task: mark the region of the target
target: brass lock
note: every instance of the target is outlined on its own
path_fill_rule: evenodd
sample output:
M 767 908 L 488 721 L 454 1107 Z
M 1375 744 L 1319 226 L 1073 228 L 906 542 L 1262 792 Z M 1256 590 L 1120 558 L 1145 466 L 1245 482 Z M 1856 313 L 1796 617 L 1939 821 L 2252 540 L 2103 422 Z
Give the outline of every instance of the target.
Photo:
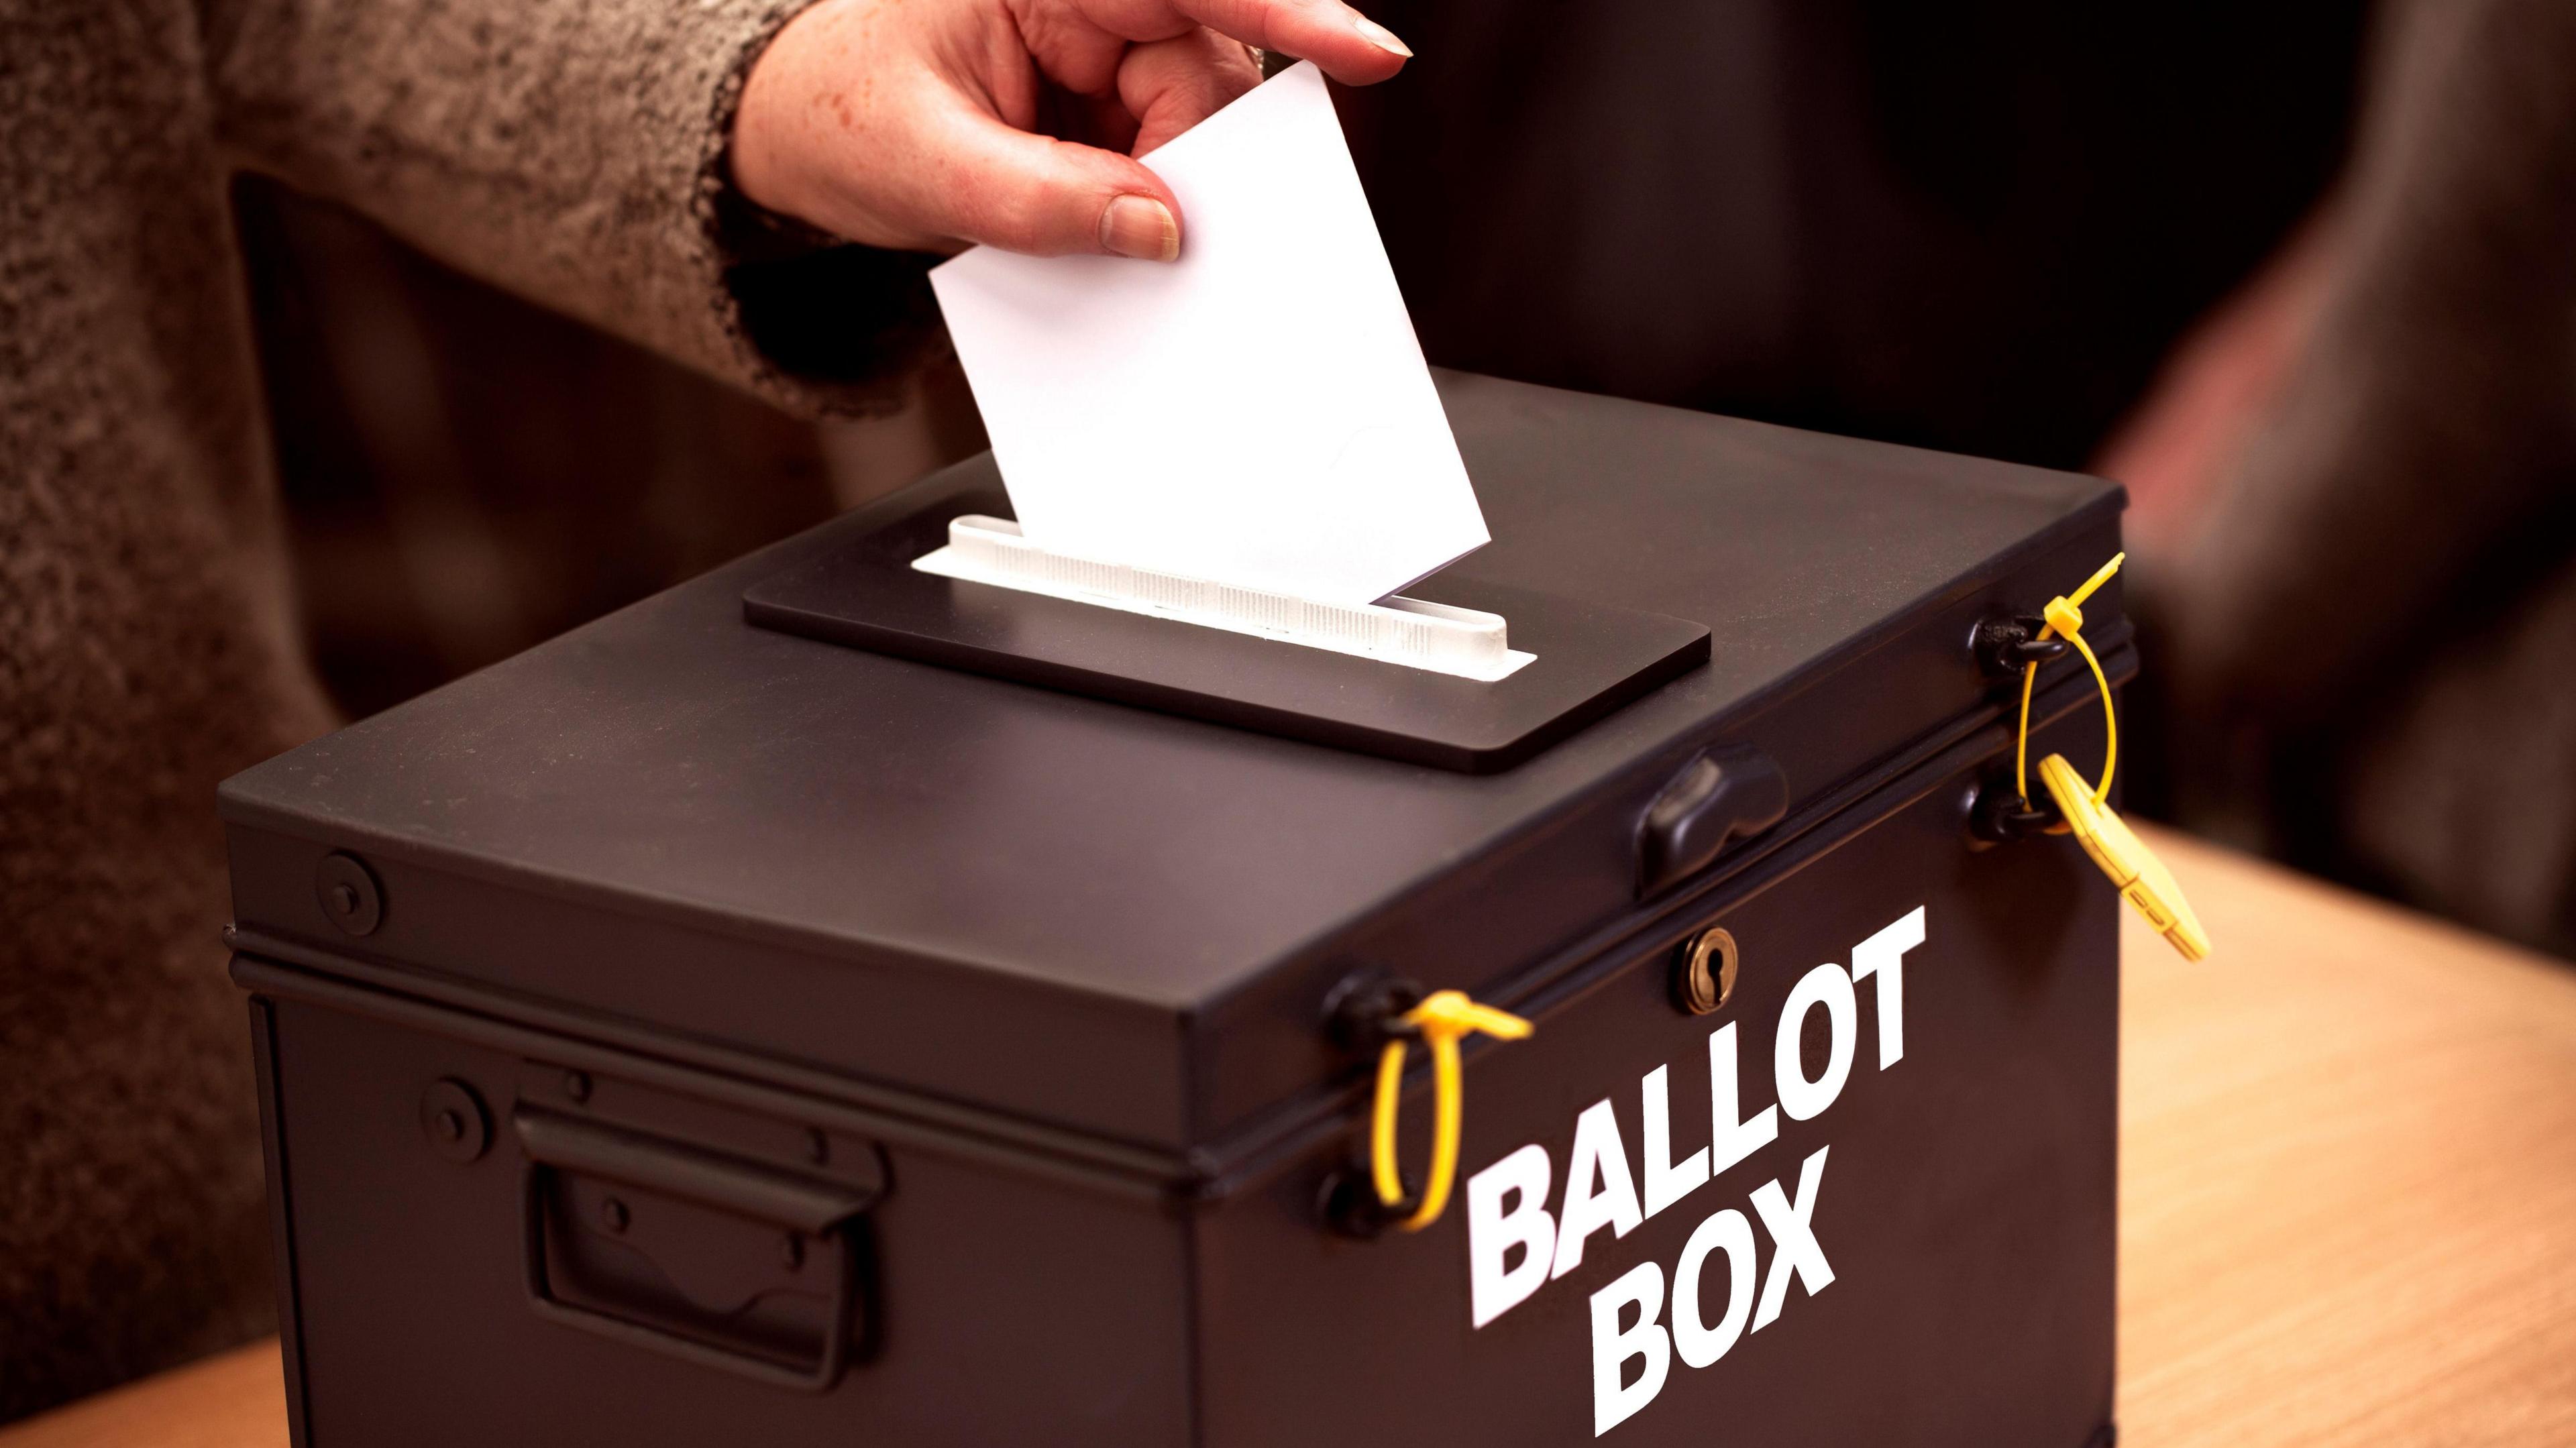
M 1738 945 L 1729 931 L 1713 927 L 1700 932 L 1682 947 L 1674 973 L 1673 992 L 1676 1004 L 1691 1015 L 1705 1015 L 1721 1009 L 1731 997 L 1736 984 L 1739 962 Z

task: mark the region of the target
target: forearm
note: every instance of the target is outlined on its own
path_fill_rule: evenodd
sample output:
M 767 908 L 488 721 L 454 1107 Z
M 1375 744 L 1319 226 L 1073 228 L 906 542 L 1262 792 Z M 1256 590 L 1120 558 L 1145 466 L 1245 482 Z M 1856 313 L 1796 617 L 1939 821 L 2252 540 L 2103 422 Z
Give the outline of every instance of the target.
M 225 140 L 238 163 L 355 207 L 452 265 L 795 406 L 832 400 L 749 338 L 736 282 L 739 205 L 724 206 L 726 143 L 744 79 L 764 47 L 806 0 L 367 0 L 211 0 L 210 57 Z M 869 392 L 864 356 L 840 359 L 841 401 Z M 875 297 L 874 315 L 888 328 L 922 321 L 897 297 Z M 852 314 L 851 352 L 887 351 L 865 334 L 868 308 Z M 908 264 L 873 257 L 884 273 L 877 291 L 901 290 Z

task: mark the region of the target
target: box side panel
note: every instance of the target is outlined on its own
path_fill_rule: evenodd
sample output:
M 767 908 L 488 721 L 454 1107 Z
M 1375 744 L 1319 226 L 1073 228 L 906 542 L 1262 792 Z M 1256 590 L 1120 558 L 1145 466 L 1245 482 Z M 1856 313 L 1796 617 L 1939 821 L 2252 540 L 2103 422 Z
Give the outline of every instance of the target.
M 287 1147 L 280 1116 L 276 1069 L 274 1002 L 255 995 L 248 1003 L 253 1051 L 253 1067 L 260 1112 L 267 1201 L 271 1224 L 272 1269 L 275 1276 L 282 1376 L 291 1448 L 307 1448 L 302 1371 L 302 1335 L 298 1317 L 297 1275 L 292 1226 L 292 1203 L 287 1180 Z
M 1459 865 L 1215 1003 L 1192 1020 L 1199 1140 L 1222 1141 L 1286 1103 L 1346 1084 L 1369 1070 L 1315 1029 L 1323 999 L 1346 973 L 1363 966 L 1475 993 L 1512 978 L 1633 904 L 1638 871 L 1638 823 L 1657 793 L 1704 748 L 1750 746 L 1778 765 L 1789 786 L 1788 830 L 1853 781 L 1924 741 L 1891 735 L 1890 720 L 1940 721 L 1933 738 L 2008 720 L 2018 691 L 1981 674 L 1970 642 L 1977 624 L 1994 617 L 2038 611 L 2048 597 L 2081 581 L 2119 546 L 2117 517 L 2106 512 L 2093 525 L 2020 562 L 2007 576 L 1972 589 L 1781 693 L 1653 754 L 1577 807 L 1499 849 Z M 2129 630 L 2115 590 L 2088 604 L 2088 636 L 2107 656 L 2125 641 Z M 2078 682 L 2087 717 L 2099 717 L 2082 663 L 2070 657 L 2044 672 L 2051 688 Z M 2099 741 L 2078 736 L 2077 758 L 2098 758 Z
M 1542 1010 L 1535 1037 L 1470 1057 L 1461 1188 L 1446 1216 L 1427 1232 L 1360 1243 L 1327 1234 L 1314 1207 L 1321 1179 L 1364 1149 L 1361 1126 L 1212 1213 L 1199 1238 L 1208 1441 L 1238 1448 L 1334 1440 L 1562 1444 L 1596 1435 L 1596 1350 L 1634 1401 L 1606 1430 L 1622 1443 L 1872 1444 L 1887 1448 L 2079 1448 L 2109 1421 L 2113 1377 L 2117 1019 L 2116 898 L 2072 843 L 2056 838 L 1971 850 L 1963 823 L 1973 775 L 1959 775 L 1760 894 L 1713 902 L 1705 923 L 1726 927 L 1741 947 L 1738 987 L 1717 1014 L 1686 1016 L 1669 995 L 1670 954 L 1639 958 Z M 1499 1247 L 1525 1198 L 1498 1196 L 1484 1242 L 1504 1274 L 1544 1251 L 1553 1274 L 1481 1328 L 1471 1325 L 1472 1175 L 1534 1145 L 1549 1163 L 1545 1211 L 1563 1223 L 1578 1119 L 1590 1110 L 1641 1199 L 1659 1166 L 1713 1145 L 1712 1036 L 1732 1030 L 1741 1121 L 1775 1109 L 1776 1138 L 1640 1221 L 1591 1232 L 1569 1271 L 1559 1234 L 1513 1250 Z M 1694 1368 L 1675 1345 L 1672 1287 L 1694 1235 L 1732 1211 L 1752 1255 L 1747 1316 L 1716 1358 Z M 1730 1223 L 1717 1222 L 1697 1285 L 1698 1355 L 1721 1345 L 1732 1292 Z M 1882 968 L 1854 980 L 1855 947 L 1921 910 L 1923 943 L 1903 952 L 1901 1008 Z M 1799 1085 L 1780 1086 L 1782 1031 L 1797 1080 L 1828 1079 L 1838 1033 L 1851 1054 L 1845 1083 L 1820 1110 Z M 1776 1217 L 1803 1214 L 1817 1255 L 1783 1277 L 1783 1243 L 1803 1240 Z M 1653 1162 L 1644 1117 L 1650 1096 L 1668 1105 L 1669 1153 Z M 2090 758 L 2099 726 L 2073 720 L 2050 733 L 2060 747 Z M 1624 1194 L 1586 1171 L 1584 1196 Z M 1407 1099 L 1410 1123 L 1428 1115 L 1427 1091 Z M 1794 993 L 1821 1002 L 1783 1020 Z M 1647 1299 L 1610 1311 L 1626 1287 Z
M 987 1444 L 1029 1441 L 1032 1424 L 1051 1442 L 1150 1445 L 1188 1441 L 1185 1263 L 1176 1219 L 1158 1203 L 1009 1175 L 933 1153 L 870 1143 L 593 1072 L 574 1078 L 558 1065 L 301 1001 L 273 1003 L 277 1112 L 289 1136 L 297 1308 L 312 1448 L 447 1448 L 476 1442 L 616 1445 Z M 535 1174 L 513 1116 L 523 1110 L 607 1131 L 649 1132 L 665 1158 L 710 1152 L 789 1164 L 829 1190 L 883 1194 L 843 1237 L 860 1245 L 858 1333 L 847 1368 L 827 1391 L 802 1391 L 545 1318 L 531 1305 L 530 1254 L 530 1190 L 582 1207 L 545 1228 L 606 1262 L 620 1249 L 597 1236 L 610 1210 L 621 1243 L 650 1243 L 657 1213 L 686 1212 L 690 1203 L 603 1179 L 621 1202 L 607 1209 L 599 1184 L 561 1167 Z M 603 1289 L 593 1300 L 622 1315 L 626 1293 L 725 1301 L 724 1287 L 686 1272 Z M 489 1142 L 468 1161 L 437 1113 L 460 1087 Z M 806 1271 L 836 1257 L 780 1258 L 781 1235 L 768 1233 L 750 1270 Z M 547 1290 L 570 1298 L 572 1271 L 557 1268 Z M 781 1358 L 811 1354 L 810 1344 L 788 1343 Z
M 227 828 L 235 918 L 246 929 L 295 946 L 388 965 L 418 979 L 407 988 L 436 996 L 443 984 L 507 1002 L 512 1015 L 554 1012 L 610 1039 L 620 1030 L 669 1043 L 701 1042 L 950 1100 L 975 1103 L 1107 1138 L 1166 1147 L 1182 1143 L 1180 1035 L 1167 1009 L 845 945 L 829 955 L 765 936 L 739 921 L 730 931 L 663 913 L 630 913 L 572 896 L 554 881 L 482 876 L 424 865 L 353 832 L 334 839 L 233 822 Z M 363 937 L 344 933 L 323 910 L 315 881 L 325 858 L 343 850 L 361 858 L 381 893 L 381 917 Z

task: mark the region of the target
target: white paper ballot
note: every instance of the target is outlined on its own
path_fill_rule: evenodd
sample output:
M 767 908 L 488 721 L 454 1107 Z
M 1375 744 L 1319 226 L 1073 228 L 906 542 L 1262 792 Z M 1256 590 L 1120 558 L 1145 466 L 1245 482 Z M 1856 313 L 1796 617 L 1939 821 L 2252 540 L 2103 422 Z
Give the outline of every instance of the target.
M 1170 265 L 1100 256 L 1035 258 L 979 247 L 936 267 L 931 276 L 1025 536 L 1046 549 L 1343 604 L 1367 603 L 1406 586 L 1488 541 L 1489 537 L 1319 71 L 1299 63 L 1143 159 L 1181 200 L 1184 252 Z

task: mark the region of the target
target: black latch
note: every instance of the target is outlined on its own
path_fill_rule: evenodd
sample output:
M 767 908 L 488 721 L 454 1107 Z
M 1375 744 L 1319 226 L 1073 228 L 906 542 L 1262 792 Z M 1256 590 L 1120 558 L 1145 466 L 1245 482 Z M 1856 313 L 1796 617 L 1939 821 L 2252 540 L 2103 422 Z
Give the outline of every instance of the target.
M 2013 772 L 2007 768 L 1989 772 L 1980 782 L 1969 811 L 1969 825 L 1972 838 L 1988 844 L 2000 844 L 2041 835 L 2063 826 L 2065 818 L 2043 789 L 2036 798 L 2025 798 L 2016 787 Z
M 1700 754 L 1668 783 L 1645 813 L 1639 829 L 1638 898 L 1650 897 L 1710 865 L 1731 841 L 1755 835 L 1777 823 L 1785 815 L 1789 790 L 1782 769 L 1763 752 L 1748 746 L 1733 746 Z
M 1991 679 L 2019 679 L 2031 664 L 2046 664 L 2064 656 L 2070 647 L 2064 639 L 2039 637 L 2047 626 L 2042 618 L 2030 615 L 2015 615 L 1988 619 L 1977 626 L 1971 638 L 1972 649 L 1980 671 Z
M 1341 980 L 1328 994 L 1323 1006 L 1327 1033 L 1336 1045 L 1355 1052 L 1374 1053 L 1391 1039 L 1411 1039 L 1417 1031 L 1402 1018 L 1424 1000 L 1425 990 L 1418 982 L 1375 969 L 1362 969 Z

